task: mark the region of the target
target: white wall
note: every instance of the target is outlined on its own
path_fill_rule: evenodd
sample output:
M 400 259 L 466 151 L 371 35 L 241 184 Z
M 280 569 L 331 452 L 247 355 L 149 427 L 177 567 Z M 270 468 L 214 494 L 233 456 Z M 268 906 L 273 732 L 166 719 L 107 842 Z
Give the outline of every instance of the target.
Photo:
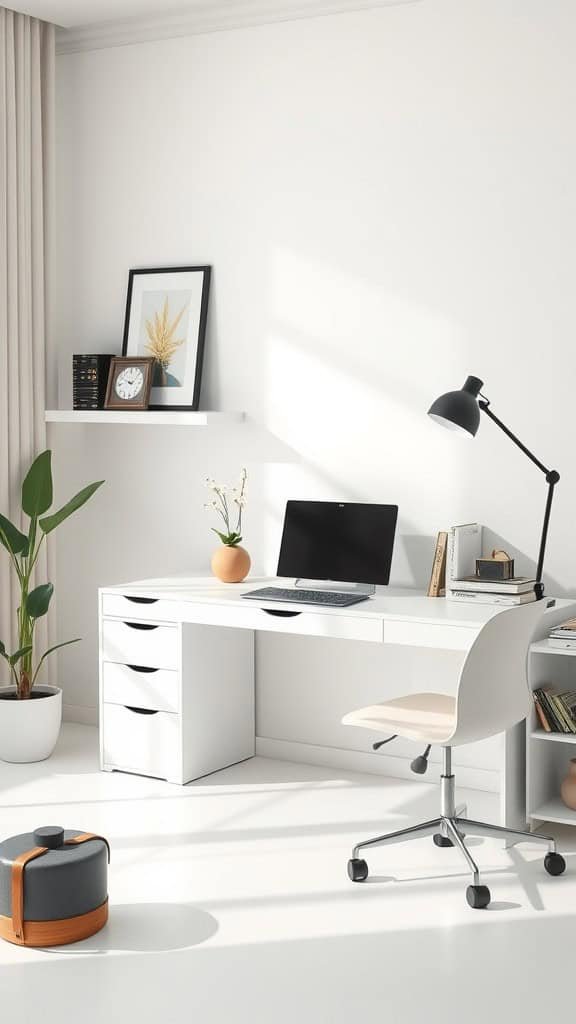
M 108 485 L 59 540 L 60 628 L 88 639 L 61 657 L 67 703 L 88 707 L 96 703 L 96 585 L 178 569 L 204 570 L 212 542 L 201 507 L 203 475 L 233 472 L 246 462 L 253 484 L 245 538 L 259 568 L 273 570 L 283 506 L 287 496 L 349 498 L 399 502 L 401 529 L 393 566 L 395 582 L 426 583 L 436 531 L 458 521 L 481 520 L 518 552 L 522 571 L 536 547 L 545 482 L 487 421 L 471 446 L 432 426 L 424 414 L 432 398 L 474 373 L 484 378 L 494 406 L 544 459 L 562 471 L 548 555 L 549 589 L 561 594 L 576 589 L 572 509 L 576 495 L 571 436 L 575 362 L 573 279 L 576 161 L 573 102 L 576 91 L 576 10 L 570 0 L 423 0 L 412 5 L 64 56 L 59 59 L 59 277 L 60 405 L 69 406 L 72 351 L 119 351 L 128 267 L 209 262 L 214 268 L 204 390 L 205 407 L 243 409 L 270 434 L 257 448 L 238 431 L 215 438 L 201 431 L 52 428 L 62 489 L 104 474 Z M 279 738 L 306 735 L 309 742 L 366 749 L 366 741 L 338 725 L 340 712 L 404 685 L 404 674 L 420 671 L 417 652 L 341 652 L 307 640 L 294 650 L 294 683 L 278 668 L 282 638 L 260 641 L 259 734 Z M 495 763 L 495 744 L 461 753 L 481 766 Z M 293 461 L 279 461 L 271 437 L 290 447 Z

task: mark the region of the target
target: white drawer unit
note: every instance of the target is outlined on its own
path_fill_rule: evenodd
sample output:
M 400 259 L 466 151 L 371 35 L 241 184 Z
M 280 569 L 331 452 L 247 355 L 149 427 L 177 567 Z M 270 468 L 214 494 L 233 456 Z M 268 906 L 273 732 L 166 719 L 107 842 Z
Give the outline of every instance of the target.
M 194 625 L 178 620 L 154 621 L 157 614 L 167 615 L 167 609 L 154 604 L 129 603 L 128 610 L 124 595 L 113 595 L 112 604 L 105 594 L 101 604 L 100 637 L 100 737 L 101 764 L 102 770 L 127 772 L 161 778 L 173 783 L 184 784 L 252 756 L 255 745 L 254 705 L 254 641 L 252 632 L 209 625 Z
M 103 618 L 102 626 L 102 654 L 105 661 L 155 668 L 174 670 L 179 669 L 179 631 L 177 625 L 160 625 Z
M 114 704 L 104 704 L 102 712 L 103 754 L 104 763 L 108 769 L 118 769 L 145 775 L 158 777 L 173 781 L 181 781 L 180 715 Z
M 104 662 L 102 666 L 102 698 L 103 702 L 177 713 L 180 708 L 180 696 L 179 675 L 176 671 Z

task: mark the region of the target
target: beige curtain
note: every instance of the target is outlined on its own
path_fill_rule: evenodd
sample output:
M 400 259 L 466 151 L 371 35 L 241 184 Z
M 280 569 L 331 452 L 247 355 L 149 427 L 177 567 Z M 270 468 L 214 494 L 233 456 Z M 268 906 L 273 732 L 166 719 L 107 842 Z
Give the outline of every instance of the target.
M 0 7 L 0 510 L 14 522 L 19 523 L 19 495 L 21 479 L 33 456 L 46 448 L 44 416 L 45 404 L 45 356 L 47 337 L 52 201 L 54 130 L 54 26 Z M 14 645 L 17 593 L 6 553 L 0 548 L 0 639 L 8 645 Z M 45 553 L 37 568 L 37 582 L 50 580 Z M 37 632 L 39 645 L 46 641 L 46 621 Z M 0 680 L 7 678 L 2 664 Z

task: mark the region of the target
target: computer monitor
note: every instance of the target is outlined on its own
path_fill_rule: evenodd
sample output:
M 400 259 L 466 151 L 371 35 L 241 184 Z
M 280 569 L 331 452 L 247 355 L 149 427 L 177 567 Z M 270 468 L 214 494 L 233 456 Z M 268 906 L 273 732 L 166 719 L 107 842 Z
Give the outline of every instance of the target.
M 398 506 L 352 502 L 306 501 L 291 500 L 287 502 L 277 573 L 278 577 L 296 577 L 313 580 L 325 580 L 338 582 L 386 585 L 389 581 L 398 510 Z

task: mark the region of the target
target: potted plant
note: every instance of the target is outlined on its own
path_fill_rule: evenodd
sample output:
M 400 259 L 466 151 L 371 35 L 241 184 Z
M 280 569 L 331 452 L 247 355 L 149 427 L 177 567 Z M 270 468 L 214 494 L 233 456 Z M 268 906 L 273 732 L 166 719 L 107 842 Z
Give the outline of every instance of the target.
M 223 582 L 234 583 L 244 580 L 250 569 L 251 562 L 249 554 L 240 544 L 242 537 L 242 513 L 246 503 L 245 490 L 247 478 L 246 469 L 242 469 L 238 486 L 231 488 L 218 483 L 212 478 L 207 478 L 205 484 L 215 494 L 211 501 L 205 504 L 206 509 L 215 511 L 221 516 L 225 529 L 222 531 L 211 527 L 223 544 L 212 555 L 211 566 L 214 575 Z M 236 526 L 232 530 L 231 521 L 233 506 L 236 506 Z
M 42 546 L 47 536 L 73 513 L 84 505 L 104 481 L 95 482 L 84 488 L 55 513 L 47 514 L 53 502 L 53 487 L 51 465 L 51 451 L 47 450 L 34 460 L 22 484 L 21 504 L 23 513 L 29 518 L 28 534 L 24 533 L 0 513 L 0 544 L 6 549 L 16 576 L 20 596 L 17 614 L 17 641 L 13 654 L 8 653 L 5 643 L 0 641 L 0 655 L 9 666 L 13 684 L 0 689 L 0 758 L 12 762 L 29 762 L 42 760 L 50 756 L 57 742 L 61 723 L 62 691 L 57 686 L 39 685 L 36 680 L 46 658 L 59 648 L 79 641 L 71 640 L 54 645 L 36 658 L 34 635 L 37 620 L 47 614 L 54 588 L 50 582 L 32 586 L 33 572 Z

